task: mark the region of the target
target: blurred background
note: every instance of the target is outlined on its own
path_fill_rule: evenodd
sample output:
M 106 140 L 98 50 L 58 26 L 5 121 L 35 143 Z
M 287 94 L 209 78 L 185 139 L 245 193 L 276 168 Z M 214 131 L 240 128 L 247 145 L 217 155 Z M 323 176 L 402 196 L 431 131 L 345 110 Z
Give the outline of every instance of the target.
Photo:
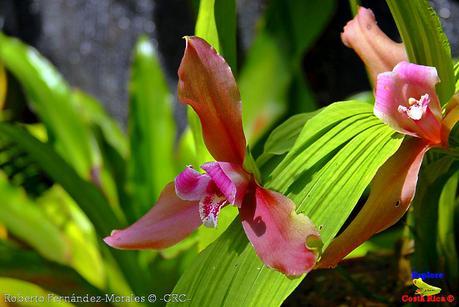
M 35 48 L 54 65 L 73 90 L 86 92 L 97 99 L 121 128 L 119 134 L 129 133 L 129 140 L 115 141 L 116 137 L 110 134 L 112 121 L 88 116 L 88 121 L 100 125 L 94 134 L 99 143 L 102 158 L 106 164 L 91 164 L 90 169 L 69 162 L 75 159 L 58 145 L 57 150 L 82 177 L 102 190 L 108 199 L 117 217 L 126 213 L 126 221 L 133 221 L 150 207 L 149 199 L 156 197 L 164 183 L 171 179 L 166 173 L 149 191 L 132 188 L 133 183 L 142 184 L 149 180 L 134 172 L 145 165 L 140 162 L 128 162 L 136 159 L 145 162 L 150 156 L 142 156 L 144 148 L 134 139 L 141 124 L 130 123 L 130 102 L 142 99 L 143 91 L 137 94 L 132 72 L 143 65 L 141 35 L 145 34 L 154 58 L 159 60 L 159 69 L 164 75 L 165 89 L 161 88 L 158 95 L 171 98 L 176 129 L 172 132 L 177 140 L 187 126 L 185 109 L 176 99 L 177 70 L 184 50 L 183 36 L 194 34 L 200 0 L 0 0 L 0 30 L 5 34 L 14 37 Z M 364 92 L 371 91 L 363 65 L 354 52 L 343 45 L 340 39 L 341 28 L 353 17 L 348 1 L 316 1 L 309 7 L 297 1 L 265 0 L 237 0 L 237 53 L 233 71 L 237 71 L 243 100 L 247 109 L 246 132 L 254 144 L 260 144 L 272 127 L 293 114 L 310 111 Z M 13 179 L 24 170 L 8 160 L 3 162 L 2 152 L 7 151 L 0 142 L 0 168 L 8 175 L 9 184 L 0 176 L 1 201 L 5 201 L 7 190 L 17 202 L 30 202 L 31 207 L 38 203 L 48 216 L 54 216 L 51 227 L 75 227 L 79 231 L 64 231 L 73 243 L 68 251 L 52 239 L 44 245 L 39 239 L 26 239 L 43 216 L 31 210 L 24 227 L 8 226 L 6 231 L 21 250 L 32 247 L 40 254 L 25 254 L 9 246 L 0 246 L 7 257 L 0 258 L 0 275 L 26 280 L 63 295 L 80 287 L 81 293 L 104 293 L 105 289 L 114 289 L 119 293 L 129 293 L 129 287 L 136 288 L 135 282 L 123 283 L 120 271 L 109 269 L 113 266 L 112 255 L 118 263 L 124 263 L 119 254 L 109 255 L 97 242 L 106 229 L 98 229 L 87 209 L 80 210 L 68 196 L 65 184 L 40 171 L 31 179 Z M 309 302 L 323 304 L 348 301 L 352 304 L 383 303 L 391 302 L 388 297 L 399 298 L 404 289 L 398 285 L 400 263 L 393 263 L 390 252 L 386 257 L 346 263 L 343 270 L 313 272 L 285 303 L 292 307 Z M 167 274 L 165 280 L 151 285 L 160 291 L 170 291 L 187 264 L 213 240 L 208 239 L 190 252 L 181 252 L 196 242 L 161 254 L 139 254 L 140 267 L 149 267 L 154 274 Z M 454 57 L 459 54 L 459 0 L 435 0 L 430 2 L 438 14 L 450 41 Z M 17 98 L 25 93 L 11 90 L 15 97 L 5 100 L 9 119 L 29 124 L 44 121 L 48 128 L 49 140 L 53 140 L 52 126 L 37 106 Z M 395 40 L 400 40 L 385 0 L 362 1 L 362 5 L 374 10 L 380 28 Z M 130 177 L 120 184 L 116 167 L 119 157 L 105 148 L 105 142 L 99 142 L 99 135 L 103 135 L 123 159 L 124 142 L 142 153 L 125 160 Z M 20 86 L 28 90 L 27 74 L 13 73 L 7 69 L 9 89 Z M 88 235 L 93 246 L 76 256 L 72 254 Z M 255 100 L 267 111 L 260 131 Z M 123 199 L 134 200 L 144 205 L 139 209 L 123 208 Z M 378 288 L 385 298 L 361 289 L 362 284 L 371 289 Z M 26 275 L 32 262 L 33 269 L 43 267 L 42 272 Z M 9 215 L 0 216 L 0 226 L 16 215 Z M 55 274 L 63 277 L 66 283 L 48 278 Z M 16 187 L 23 189 L 29 200 L 14 191 Z M 8 289 L 23 289 L 25 285 L 16 286 L 9 281 Z M 66 214 L 58 213 L 61 203 L 66 203 Z M 62 256 L 48 250 L 53 248 L 58 249 Z M 182 143 L 167 145 L 171 148 L 180 147 Z M 5 281 L 0 280 L 0 288 L 8 286 Z M 33 135 L 38 136 L 46 134 L 37 130 Z M 255 151 L 261 149 L 261 145 L 255 145 Z M 46 70 L 41 78 L 47 79 Z M 180 162 L 188 159 L 177 157 Z M 20 152 L 13 155 L 22 157 Z

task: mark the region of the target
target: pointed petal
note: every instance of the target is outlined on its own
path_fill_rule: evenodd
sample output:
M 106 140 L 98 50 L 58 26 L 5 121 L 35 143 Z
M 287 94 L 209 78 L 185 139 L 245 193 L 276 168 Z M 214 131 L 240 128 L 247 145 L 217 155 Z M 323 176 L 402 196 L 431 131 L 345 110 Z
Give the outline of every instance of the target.
M 149 248 L 160 249 L 168 247 L 182 240 L 197 228 L 201 223 L 198 207 L 198 202 L 184 201 L 177 197 L 175 191 L 173 183 L 169 183 L 162 192 L 157 203 L 148 213 L 135 223 L 127 228 L 122 230 L 114 230 L 110 236 L 103 240 L 112 247 L 120 249 L 144 249 Z
M 429 140 L 430 143 L 437 144 L 441 142 L 441 107 L 435 91 L 435 84 L 439 81 L 437 73 L 435 68 L 404 62 L 397 64 L 393 71 L 379 74 L 377 78 L 374 113 L 377 117 L 390 126 L 401 133 L 423 138 Z M 415 120 L 407 114 L 407 110 L 414 108 L 410 103 L 413 99 L 426 102 L 423 103 L 425 111 L 421 115 L 420 120 Z
M 378 171 L 372 183 L 370 196 L 361 210 L 348 227 L 336 238 L 332 242 L 325 251 L 318 265 L 319 268 L 325 268 L 334 267 L 343 258 L 353 250 L 376 233 L 384 230 L 396 223 L 406 212 L 413 198 L 415 193 L 419 170 L 425 153 L 430 147 L 423 140 L 411 138 L 404 141 L 399 149 Z
M 230 162 L 242 165 L 245 153 L 245 138 L 242 127 L 240 94 L 230 68 L 223 58 L 205 41 L 197 37 L 187 37 L 185 52 L 178 73 L 179 77 L 178 94 L 179 98 L 183 103 L 188 104 L 194 109 L 200 118 L 205 142 L 209 151 L 215 159 L 219 161 Z
M 195 170 L 191 166 L 187 166 L 175 179 L 175 189 L 177 196 L 183 200 L 198 201 L 206 194 L 206 190 L 211 180 L 211 178 L 206 174 L 202 174 Z
M 402 61 L 407 60 L 407 56 L 403 44 L 397 43 L 393 41 L 384 34 L 377 25 L 373 12 L 369 9 L 360 7 L 357 15 L 352 20 L 347 23 L 341 36 L 343 43 L 354 50 L 364 62 L 366 66 L 373 84 L 375 84 L 376 76 L 380 73 L 387 71 L 391 71 L 396 64 Z
M 247 236 L 254 247 L 257 254 L 266 265 L 279 271 L 289 276 L 298 276 L 310 271 L 315 264 L 316 258 L 316 252 L 306 246 L 306 242 L 311 242 L 311 240 L 319 240 L 319 233 L 311 221 L 304 215 L 295 213 L 295 205 L 291 200 L 281 194 L 256 186 L 247 196 L 240 210 L 243 227 Z
M 201 166 L 202 169 L 206 171 L 218 188 L 226 198 L 230 204 L 240 207 L 247 189 L 248 184 L 250 180 L 250 176 L 239 165 L 225 162 L 210 162 Z

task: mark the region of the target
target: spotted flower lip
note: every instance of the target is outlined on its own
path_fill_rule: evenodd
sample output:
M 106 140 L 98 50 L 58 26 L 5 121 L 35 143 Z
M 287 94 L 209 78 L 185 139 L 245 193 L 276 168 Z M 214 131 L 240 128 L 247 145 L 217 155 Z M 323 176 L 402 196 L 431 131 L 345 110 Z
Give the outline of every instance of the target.
M 178 97 L 184 103 L 190 105 L 199 116 L 206 146 L 216 161 L 201 165 L 202 172 L 188 166 L 170 183 L 165 187 L 157 202 L 149 212 L 134 224 L 123 230 L 116 230 L 103 240 L 110 246 L 121 249 L 165 248 L 179 242 L 201 225 L 208 227 L 218 227 L 218 214 L 227 206 L 233 205 L 237 207 L 243 228 L 260 259 L 269 267 L 273 268 L 289 276 L 299 276 L 311 270 L 315 265 L 317 258 L 317 250 L 308 248 L 307 242 L 321 238 L 319 232 L 310 220 L 304 215 L 295 213 L 295 204 L 283 194 L 268 190 L 259 185 L 252 174 L 243 168 L 243 164 L 245 156 L 246 142 L 242 127 L 241 106 L 240 94 L 230 68 L 222 57 L 205 41 L 197 37 L 186 37 L 186 48 L 179 70 Z
M 408 209 L 414 197 L 420 168 L 425 154 L 431 147 L 448 147 L 448 136 L 452 126 L 459 120 L 459 105 L 454 96 L 443 116 L 435 86 L 440 80 L 435 67 L 426 66 L 408 63 L 404 52 L 395 52 L 392 48 L 397 43 L 388 41 L 388 39 L 376 25 L 373 13 L 368 9 L 360 8 L 356 17 L 346 25 L 342 38 L 345 43 L 356 51 L 367 67 L 371 79 L 375 80 L 375 99 L 374 114 L 390 127 L 406 136 L 397 152 L 386 161 L 376 174 L 372 182 L 370 194 L 366 202 L 355 218 L 351 222 L 331 243 L 325 250 L 317 266 L 319 268 L 333 267 L 349 253 L 376 233 L 383 231 L 401 219 Z M 370 29 L 365 29 L 365 25 L 371 25 Z M 370 30 L 377 36 L 372 37 Z

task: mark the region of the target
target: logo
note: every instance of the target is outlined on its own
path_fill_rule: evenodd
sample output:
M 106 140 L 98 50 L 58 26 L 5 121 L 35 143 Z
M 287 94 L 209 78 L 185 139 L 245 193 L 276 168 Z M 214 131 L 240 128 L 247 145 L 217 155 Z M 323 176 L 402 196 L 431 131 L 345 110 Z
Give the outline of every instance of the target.
M 433 286 L 430 285 L 423 281 L 422 278 L 418 278 L 413 280 L 413 284 L 418 288 L 415 292 L 415 294 L 423 296 L 430 296 L 438 294 L 441 292 L 441 288 Z
M 452 294 L 447 295 L 441 294 L 442 290 L 441 288 L 431 285 L 424 281 L 423 278 L 430 279 L 441 279 L 444 275 L 441 273 L 418 273 L 414 272 L 412 275 L 413 280 L 412 281 L 417 288 L 414 295 L 405 294 L 401 296 L 401 301 L 405 303 L 450 303 L 454 302 L 456 298 Z

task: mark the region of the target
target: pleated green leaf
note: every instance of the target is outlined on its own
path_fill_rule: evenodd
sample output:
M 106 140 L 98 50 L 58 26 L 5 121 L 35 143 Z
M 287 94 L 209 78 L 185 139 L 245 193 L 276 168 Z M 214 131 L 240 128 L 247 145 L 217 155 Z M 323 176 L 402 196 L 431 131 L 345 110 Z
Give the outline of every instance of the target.
M 406 49 L 410 62 L 430 66 L 436 67 L 441 81 L 437 86 L 437 93 L 442 104 L 446 104 L 455 92 L 455 77 L 453 71 L 453 62 L 451 56 L 451 50 L 448 39 L 442 29 L 441 24 L 435 12 L 430 6 L 427 0 L 386 0 L 394 18 Z
M 54 143 L 58 152 L 63 156 L 65 160 L 77 170 L 80 175 L 86 178 L 90 178 L 92 169 L 100 158 L 100 153 L 91 146 L 94 142 L 87 126 L 82 121 L 72 104 L 71 92 L 69 87 L 53 66 L 34 49 L 25 45 L 17 39 L 10 38 L 0 33 L 0 59 L 8 70 L 19 80 L 33 109 L 38 115 L 46 126 L 50 140 Z
M 135 46 L 131 74 L 129 90 L 130 97 L 129 122 L 130 158 L 128 162 L 128 182 L 127 186 L 130 197 L 130 209 L 135 219 L 141 216 L 151 208 L 164 186 L 176 176 L 174 161 L 171 159 L 174 150 L 175 126 L 172 111 L 172 96 L 169 90 L 154 48 L 146 37 L 141 37 Z
M 378 169 L 398 148 L 402 140 L 401 136 L 385 125 L 372 114 L 372 105 L 355 102 L 342 102 L 331 105 L 307 121 L 292 147 L 277 167 L 269 174 L 264 174 L 266 187 L 279 191 L 291 198 L 297 205 L 297 211 L 306 214 L 321 230 L 321 237 L 325 245 L 329 244 L 344 222 Z M 245 235 L 238 218 L 222 236 L 200 254 L 197 259 L 182 277 L 174 290 L 175 293 L 187 293 L 191 299 L 187 304 L 191 306 L 278 306 L 296 287 L 303 278 L 290 279 L 279 273 L 264 266 L 255 254 Z M 279 152 L 285 153 L 283 149 Z

